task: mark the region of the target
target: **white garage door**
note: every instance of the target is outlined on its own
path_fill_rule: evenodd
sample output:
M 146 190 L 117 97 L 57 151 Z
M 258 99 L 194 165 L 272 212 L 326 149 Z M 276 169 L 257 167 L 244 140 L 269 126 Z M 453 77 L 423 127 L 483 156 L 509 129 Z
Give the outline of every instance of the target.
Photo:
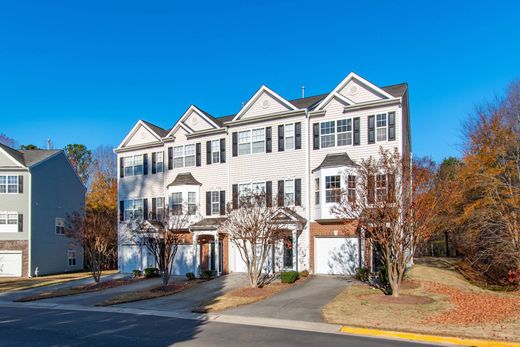
M 19 251 L 0 251 L 0 276 L 21 277 L 22 273 L 22 253 Z
M 315 237 L 315 273 L 321 274 L 353 275 L 357 267 L 359 267 L 359 242 L 358 238 L 335 237 Z

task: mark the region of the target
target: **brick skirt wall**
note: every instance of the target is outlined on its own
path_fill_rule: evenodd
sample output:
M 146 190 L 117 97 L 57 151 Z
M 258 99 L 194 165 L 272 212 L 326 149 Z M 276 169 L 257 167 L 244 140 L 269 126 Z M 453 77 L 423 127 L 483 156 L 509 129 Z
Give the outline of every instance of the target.
M 28 255 L 28 241 L 24 240 L 6 240 L 4 241 L 0 241 L 0 251 L 22 251 L 22 277 L 28 277 L 28 260 L 29 262 Z

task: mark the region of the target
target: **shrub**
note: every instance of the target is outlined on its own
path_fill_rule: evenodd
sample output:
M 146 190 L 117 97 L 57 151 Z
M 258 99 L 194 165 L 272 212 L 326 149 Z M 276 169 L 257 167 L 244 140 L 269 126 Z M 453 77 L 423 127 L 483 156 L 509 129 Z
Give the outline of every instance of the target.
M 187 275 L 185 276 L 189 279 L 187 280 L 194 280 L 195 278 L 195 276 L 193 272 L 189 272 L 185 274 Z
M 155 268 L 148 268 L 144 269 L 144 274 L 145 278 L 151 278 L 158 277 L 160 276 L 159 271 L 159 269 Z
M 304 270 L 299 273 L 300 277 L 308 277 L 309 275 L 309 271 L 305 270 Z
M 281 275 L 281 279 L 282 283 L 294 283 L 299 277 L 299 273 L 295 271 L 288 271 L 286 272 L 282 272 Z
M 133 277 L 136 278 L 142 276 L 142 274 L 141 270 L 137 269 L 134 269 L 132 272 Z
M 356 271 L 355 277 L 356 279 L 364 282 L 368 282 L 369 280 L 370 271 L 365 267 L 359 267 L 361 268 L 357 268 Z
M 212 270 L 203 270 L 205 271 L 201 271 L 200 276 L 203 280 L 208 280 L 215 277 L 216 275 L 216 271 Z

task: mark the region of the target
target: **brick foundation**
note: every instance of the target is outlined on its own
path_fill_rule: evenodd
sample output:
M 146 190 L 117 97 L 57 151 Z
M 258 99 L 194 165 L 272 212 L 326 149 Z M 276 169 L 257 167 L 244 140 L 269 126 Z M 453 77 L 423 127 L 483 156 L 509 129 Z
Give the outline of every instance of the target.
M 28 265 L 29 261 L 28 254 L 28 241 L 24 240 L 5 240 L 0 242 L 0 251 L 22 251 L 22 277 L 29 277 L 28 270 Z

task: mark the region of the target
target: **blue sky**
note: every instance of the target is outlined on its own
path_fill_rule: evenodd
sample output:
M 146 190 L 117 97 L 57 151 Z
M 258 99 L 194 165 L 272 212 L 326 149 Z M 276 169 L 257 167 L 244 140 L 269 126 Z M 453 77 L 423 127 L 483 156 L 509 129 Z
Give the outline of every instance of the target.
M 502 93 L 510 81 L 520 77 L 520 2 L 484 1 L 354 1 L 210 1 L 206 2 L 150 1 L 69 1 L 0 2 L 0 131 L 24 144 L 31 143 L 42 146 L 50 137 L 57 148 L 69 143 L 83 143 L 93 148 L 99 145 L 118 145 L 139 118 L 169 129 L 192 102 L 215 116 L 234 113 L 264 83 L 287 99 L 298 98 L 304 83 L 307 95 L 327 93 L 352 70 L 380 86 L 408 81 L 410 90 L 413 149 L 416 155 L 430 155 L 437 160 L 459 153 L 461 121 L 475 106 Z

